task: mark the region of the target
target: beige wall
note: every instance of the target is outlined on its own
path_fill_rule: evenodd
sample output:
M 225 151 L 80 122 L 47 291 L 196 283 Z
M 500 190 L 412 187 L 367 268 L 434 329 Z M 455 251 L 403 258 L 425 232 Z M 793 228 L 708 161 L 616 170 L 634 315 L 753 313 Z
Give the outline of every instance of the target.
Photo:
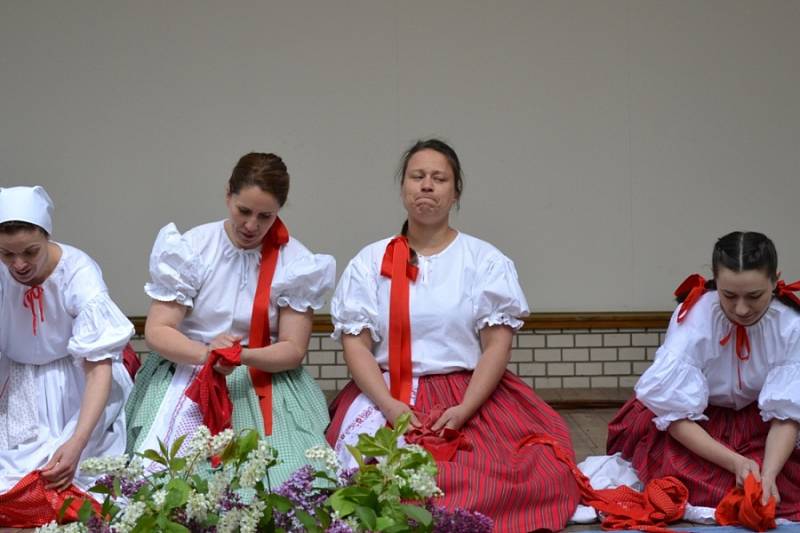
M 149 248 L 159 227 L 174 220 L 181 229 L 224 216 L 223 183 L 238 155 L 251 150 L 275 151 L 285 157 L 294 179 L 284 217 L 292 231 L 311 248 L 336 255 L 340 271 L 359 247 L 395 231 L 403 220 L 392 175 L 402 150 L 415 137 L 440 134 L 450 140 L 462 156 L 467 183 L 456 226 L 496 244 L 515 260 L 528 298 L 536 310 L 669 310 L 671 289 L 688 272 L 706 269 L 714 238 L 732 229 L 754 228 L 774 236 L 786 277 L 800 277 L 797 200 L 800 196 L 800 106 L 797 101 L 800 1 L 681 1 L 611 0 L 577 1 L 231 1 L 5 1 L 0 1 L 0 184 L 44 184 L 56 201 L 56 238 L 84 248 L 101 263 L 114 295 L 129 315 L 144 314 L 147 302 L 143 294 Z

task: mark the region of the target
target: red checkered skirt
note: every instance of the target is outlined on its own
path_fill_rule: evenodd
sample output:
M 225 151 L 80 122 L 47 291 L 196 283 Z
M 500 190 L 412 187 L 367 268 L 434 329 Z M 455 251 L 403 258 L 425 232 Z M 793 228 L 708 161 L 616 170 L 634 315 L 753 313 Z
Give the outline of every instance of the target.
M 452 460 L 439 462 L 437 481 L 445 496 L 436 502 L 451 509 L 459 508 L 481 512 L 494 520 L 497 532 L 528 532 L 539 529 L 556 531 L 564 528 L 579 502 L 580 497 L 576 481 L 567 466 L 557 460 L 550 447 L 541 445 L 517 449 L 517 443 L 533 433 L 550 435 L 566 449 L 572 449 L 568 428 L 563 419 L 514 374 L 506 372 L 494 392 L 475 415 L 461 429 L 472 445 L 472 450 L 458 450 Z M 420 377 L 415 410 L 424 414 L 438 407 L 446 408 L 461 403 L 473 373 L 464 372 Z M 361 392 L 352 381 L 331 404 L 331 424 L 327 433 L 328 442 L 335 443 L 348 407 Z
M 609 424 L 607 447 L 609 455 L 620 451 L 624 459 L 631 461 L 641 480 L 646 483 L 652 479 L 667 476 L 673 476 L 681 480 L 689 490 L 689 503 L 700 506 L 716 507 L 723 497 L 735 484 L 735 476 L 723 468 L 703 459 L 691 452 L 666 432 L 658 430 L 652 420 L 656 415 L 634 397 L 626 403 Z M 697 422 L 713 438 L 740 454 L 762 464 L 766 439 L 770 424 L 763 422 L 756 402 L 740 410 L 710 405 L 704 413 L 709 420 Z M 795 521 L 800 520 L 800 451 L 796 447 L 776 481 L 782 499 L 777 509 L 777 516 Z

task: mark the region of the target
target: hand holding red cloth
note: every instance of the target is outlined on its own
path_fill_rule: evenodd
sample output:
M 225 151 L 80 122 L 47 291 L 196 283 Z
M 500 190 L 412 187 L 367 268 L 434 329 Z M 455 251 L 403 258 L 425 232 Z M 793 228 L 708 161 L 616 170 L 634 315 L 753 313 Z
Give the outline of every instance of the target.
M 761 532 L 776 528 L 775 516 L 777 502 L 771 495 L 766 505 L 761 503 L 763 492 L 761 483 L 750 473 L 744 481 L 744 486 L 731 489 L 723 498 L 716 508 L 715 519 L 720 525 L 740 525 L 752 530 Z
M 420 427 L 411 426 L 404 436 L 407 443 L 419 445 L 431 453 L 436 461 L 450 461 L 458 449 L 471 450 L 471 445 L 466 437 L 461 431 L 446 427 L 434 432 L 430 427 L 442 416 L 444 409 L 437 407 L 426 415 L 419 413 L 414 413 L 420 422 Z
M 232 412 L 233 406 L 230 398 L 225 375 L 219 373 L 214 370 L 214 366 L 219 363 L 238 367 L 241 363 L 241 344 L 237 341 L 231 347 L 216 349 L 210 352 L 204 365 L 186 392 L 186 396 L 198 404 L 203 418 L 203 422 L 209 429 L 212 435 L 216 435 L 225 429 L 231 427 Z

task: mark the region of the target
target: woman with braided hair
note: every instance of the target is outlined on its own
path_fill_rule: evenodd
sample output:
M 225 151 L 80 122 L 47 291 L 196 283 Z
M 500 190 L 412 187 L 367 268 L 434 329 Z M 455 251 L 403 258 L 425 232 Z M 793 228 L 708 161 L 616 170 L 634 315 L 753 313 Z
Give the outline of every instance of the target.
M 698 274 L 689 277 L 675 292 L 680 304 L 673 315 L 663 345 L 657 350 L 654 362 L 636 383 L 635 395 L 609 424 L 608 453 L 619 452 L 633 464 L 643 482 L 670 475 L 682 481 L 689 490 L 689 504 L 715 508 L 726 493 L 751 475 L 762 483 L 764 505 L 773 496 L 777 502 L 777 516 L 800 521 L 800 451 L 796 448 L 800 418 L 800 300 L 795 293 L 800 287 L 800 282 L 789 285 L 778 279 L 776 247 L 766 235 L 754 232 L 732 232 L 718 239 L 712 254 L 713 280 L 706 281 Z

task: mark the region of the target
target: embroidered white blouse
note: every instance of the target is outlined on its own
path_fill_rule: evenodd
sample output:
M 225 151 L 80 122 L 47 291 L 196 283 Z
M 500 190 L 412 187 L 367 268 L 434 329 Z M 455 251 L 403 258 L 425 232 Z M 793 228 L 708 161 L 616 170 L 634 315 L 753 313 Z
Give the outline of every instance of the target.
M 507 325 L 517 330 L 523 325 L 521 318 L 529 314 L 528 305 L 519 283 L 514 264 L 491 244 L 460 232 L 446 249 L 432 256 L 418 256 L 419 273 L 416 282 L 410 282 L 409 292 L 412 347 L 412 372 L 414 376 L 444 373 L 475 368 L 482 353 L 478 333 L 484 326 Z M 386 246 L 391 239 L 384 239 L 365 247 L 352 259 L 342 275 L 331 303 L 332 317 L 335 329 L 332 337 L 339 338 L 343 334 L 358 334 L 367 327 L 375 343 L 373 352 L 381 369 L 388 370 L 388 336 L 390 292 L 391 280 L 379 274 Z
M 190 308 L 178 328 L 189 338 L 206 343 L 223 332 L 241 336 L 243 345 L 247 344 L 261 257 L 261 248 L 243 249 L 233 245 L 224 228 L 224 220 L 198 226 L 181 235 L 173 222 L 162 228 L 155 241 L 150 258 L 151 281 L 145 285 L 145 292 L 155 300 L 176 302 Z M 312 253 L 295 238 L 291 238 L 280 250 L 270 293 L 269 318 L 272 342 L 277 341 L 278 325 L 278 308 L 288 306 L 300 312 L 323 307 L 325 294 L 333 288 L 335 277 L 335 261 L 332 256 Z
M 111 299 L 98 265 L 84 252 L 71 246 L 58 243 L 63 254 L 51 275 L 41 284 L 44 324 L 42 324 L 38 300 L 31 302 L 33 309 L 24 306 L 25 294 L 30 287 L 14 280 L 6 268 L 0 268 L 0 354 L 22 364 L 44 365 L 71 354 L 77 364 L 82 360 L 97 361 L 110 358 L 117 358 L 133 333 L 133 326 Z M 37 316 L 37 331 L 33 334 L 33 311 Z
M 735 351 L 735 331 L 724 346 L 719 342 L 731 332 L 733 325 L 723 313 L 716 290 L 702 296 L 681 324 L 677 323 L 678 309 L 673 313 L 664 344 L 657 350 L 654 362 L 640 378 L 635 388 L 637 398 L 657 415 L 653 420 L 659 430 L 666 430 L 673 421 L 684 419 L 707 420 L 704 411 L 709 404 L 738 410 L 757 400 L 764 422 L 775 418 L 783 420 L 790 419 L 800 422 L 800 314 L 774 298 L 762 318 L 755 324 L 746 328 L 751 346 L 751 358 L 740 362 Z

